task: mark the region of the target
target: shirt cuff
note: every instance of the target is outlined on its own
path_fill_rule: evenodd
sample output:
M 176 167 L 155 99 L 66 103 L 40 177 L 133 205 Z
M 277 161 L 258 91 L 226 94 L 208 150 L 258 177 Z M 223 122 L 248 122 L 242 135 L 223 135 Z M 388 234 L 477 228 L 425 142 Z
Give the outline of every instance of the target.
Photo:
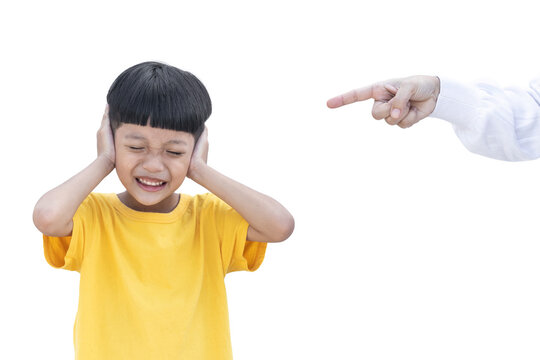
M 471 121 L 475 118 L 480 107 L 482 95 L 480 90 L 474 86 L 462 84 L 452 80 L 440 78 L 440 91 L 435 108 L 430 117 L 440 118 L 449 122 L 458 127 L 467 127 L 471 125 Z
M 531 81 L 529 85 L 532 90 L 530 92 L 532 96 L 539 105 L 540 105 L 540 76 Z

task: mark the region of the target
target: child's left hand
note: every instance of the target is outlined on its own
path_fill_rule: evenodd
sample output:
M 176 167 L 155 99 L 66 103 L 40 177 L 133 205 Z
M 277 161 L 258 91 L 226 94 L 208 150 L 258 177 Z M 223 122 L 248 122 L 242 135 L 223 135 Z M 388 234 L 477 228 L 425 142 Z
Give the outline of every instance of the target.
M 187 174 L 188 177 L 193 180 L 196 181 L 197 174 L 199 170 L 207 164 L 207 160 L 209 147 L 208 136 L 208 131 L 206 125 L 205 128 L 194 147 L 190 162 L 189 168 Z
M 272 198 L 254 190 L 224 175 L 207 165 L 207 159 L 209 146 L 208 141 L 208 131 L 206 127 L 194 147 L 187 174 L 189 178 L 215 195 L 237 211 L 249 224 L 246 237 L 248 241 L 271 242 L 278 242 L 287 239 L 294 229 L 294 218 L 282 205 Z

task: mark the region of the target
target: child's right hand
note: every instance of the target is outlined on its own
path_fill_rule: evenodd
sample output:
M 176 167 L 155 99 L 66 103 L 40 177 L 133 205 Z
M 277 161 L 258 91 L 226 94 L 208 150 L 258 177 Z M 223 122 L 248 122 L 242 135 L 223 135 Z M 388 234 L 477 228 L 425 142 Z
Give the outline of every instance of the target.
M 412 76 L 407 78 L 393 79 L 382 82 L 376 83 L 370 86 L 353 90 L 328 100 L 327 105 L 330 108 L 334 108 L 360 101 L 368 100 L 372 98 L 375 100 L 372 111 L 372 115 L 375 119 L 379 120 L 384 118 L 389 125 L 397 125 L 403 128 L 409 127 L 428 116 L 434 111 L 440 90 L 440 81 L 438 77 L 432 76 Z
M 103 116 L 101 126 L 97 133 L 97 149 L 98 157 L 103 157 L 110 161 L 114 169 L 115 163 L 115 152 L 114 139 L 112 131 L 110 124 L 109 115 L 109 106 L 107 105 Z

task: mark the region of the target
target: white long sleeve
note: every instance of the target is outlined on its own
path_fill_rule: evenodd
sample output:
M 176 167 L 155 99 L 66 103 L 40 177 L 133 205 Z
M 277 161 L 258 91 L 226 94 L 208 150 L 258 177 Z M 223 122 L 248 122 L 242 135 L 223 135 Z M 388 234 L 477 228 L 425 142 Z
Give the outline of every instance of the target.
M 441 89 L 435 109 L 430 116 L 446 120 L 452 123 L 457 136 L 469 151 L 496 159 L 511 161 L 532 160 L 540 157 L 540 78 L 533 80 L 528 89 L 510 88 L 502 89 L 486 83 L 480 83 L 475 86 L 461 84 L 451 80 L 441 78 Z

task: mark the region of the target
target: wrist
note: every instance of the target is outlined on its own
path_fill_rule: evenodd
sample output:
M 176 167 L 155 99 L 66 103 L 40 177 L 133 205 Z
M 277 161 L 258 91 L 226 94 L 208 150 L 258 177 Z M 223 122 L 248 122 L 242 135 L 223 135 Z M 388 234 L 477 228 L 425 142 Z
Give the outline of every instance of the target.
M 96 160 L 96 162 L 100 167 L 107 176 L 114 169 L 115 165 L 114 161 L 107 156 L 105 155 L 99 155 Z
M 200 185 L 206 188 L 205 184 L 205 180 L 207 177 L 209 167 L 206 163 L 202 162 L 195 164 L 190 164 L 190 168 L 188 173 L 188 177 L 195 182 Z

